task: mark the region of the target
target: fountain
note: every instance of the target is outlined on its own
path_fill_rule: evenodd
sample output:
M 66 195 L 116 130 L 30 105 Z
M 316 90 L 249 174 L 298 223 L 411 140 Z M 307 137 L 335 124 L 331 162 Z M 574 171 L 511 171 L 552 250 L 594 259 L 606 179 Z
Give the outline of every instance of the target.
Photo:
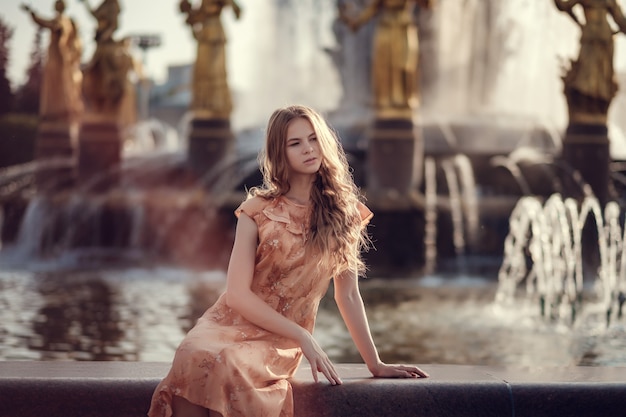
M 561 139 L 557 129 L 530 117 L 493 115 L 502 102 L 501 90 L 516 87 L 503 76 L 512 70 L 503 50 L 488 53 L 479 48 L 486 36 L 503 36 L 502 22 L 486 15 L 510 17 L 520 8 L 531 17 L 543 16 L 546 6 L 470 1 L 461 6 L 442 0 L 433 10 L 418 9 L 410 15 L 418 19 L 425 80 L 421 105 L 408 104 L 396 113 L 369 106 L 368 53 L 375 28 L 374 21 L 352 34 L 342 21 L 331 22 L 339 43 L 320 52 L 340 64 L 339 79 L 350 79 L 342 70 L 367 66 L 349 82 L 366 81 L 368 88 L 347 83 L 341 103 L 327 113 L 343 140 L 357 179 L 376 214 L 372 228 L 377 249 L 366 256 L 373 270 L 363 286 L 376 340 L 385 340 L 385 328 L 402 328 L 398 339 L 382 343 L 386 360 L 499 365 L 503 364 L 624 365 L 623 344 L 606 346 L 603 342 L 625 333 L 620 318 L 625 284 L 623 207 L 590 197 L 589 179 L 571 169 L 560 157 Z M 255 159 L 262 135 L 256 124 L 243 127 L 236 109 L 224 108 L 203 108 L 212 102 L 205 96 L 191 114 L 188 151 L 125 154 L 116 131 L 102 143 L 87 134 L 103 132 L 83 124 L 78 136 L 80 150 L 99 143 L 112 150 L 103 167 L 87 172 L 88 163 L 74 188 L 55 183 L 45 190 L 33 179 L 65 168 L 72 173 L 77 161 L 64 155 L 0 171 L 2 250 L 0 254 L 0 310 L 8 331 L 0 334 L 0 359 L 169 360 L 180 337 L 221 290 L 232 234 L 232 209 L 243 196 L 243 189 L 260 183 Z M 318 335 L 337 361 L 358 361 L 337 321 L 332 303 L 325 301 L 319 318 Z M 592 223 L 600 245 L 598 278 L 593 265 L 583 264 L 587 221 Z M 283 16 L 289 12 L 312 13 L 320 2 L 285 1 L 268 15 Z M 452 31 L 461 14 L 488 25 L 473 37 Z M 468 78 L 475 77 L 480 62 L 487 77 L 499 74 L 492 87 L 458 88 Z M 382 134 L 388 121 L 408 135 L 399 147 Z M 191 3 L 183 1 L 180 8 L 193 28 L 197 23 Z M 527 289 L 530 306 L 511 310 L 510 304 L 519 302 L 521 286 Z M 391 148 L 384 161 L 372 159 L 372 141 L 381 152 Z M 450 105 L 450 119 L 435 116 Z M 192 162 L 199 147 L 210 153 Z M 598 303 L 590 290 L 594 285 L 601 292 Z M 278 33 L 281 42 L 298 42 Z M 478 114 L 467 113 L 468 106 L 482 111 Z M 451 45 L 457 45 L 458 56 L 449 52 Z M 540 305 L 549 321 L 539 318 Z M 99 151 L 83 153 L 98 158 Z M 349 22 L 357 13 L 343 17 Z
M 505 242 L 503 263 L 498 276 L 500 284 L 497 299 L 500 303 L 509 303 L 514 300 L 519 287 L 525 286 L 526 293 L 539 302 L 541 314 L 552 319 L 565 318 L 573 322 L 581 306 L 584 288 L 584 275 L 582 233 L 589 216 L 595 225 L 599 252 L 599 267 L 593 271 L 593 290 L 598 293 L 600 304 L 605 311 L 607 327 L 613 319 L 621 319 L 626 293 L 626 224 L 620 227 L 621 208 L 614 202 L 607 203 L 603 211 L 597 197 L 587 196 L 580 205 L 572 198 L 563 199 L 560 195 L 554 194 L 544 203 L 535 197 L 523 197 L 516 206 L 510 218 L 510 231 Z M 531 266 L 527 270 L 529 258 Z

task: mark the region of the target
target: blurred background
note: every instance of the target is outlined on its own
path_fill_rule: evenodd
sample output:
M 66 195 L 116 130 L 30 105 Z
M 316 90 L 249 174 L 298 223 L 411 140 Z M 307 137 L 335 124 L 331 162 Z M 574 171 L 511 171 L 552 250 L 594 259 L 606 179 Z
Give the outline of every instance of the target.
M 0 360 L 93 360 L 170 361 L 181 338 L 223 289 L 235 218 L 232 212 L 245 196 L 244 190 L 260 183 L 256 159 L 267 118 L 276 107 L 300 102 L 320 110 L 339 134 L 360 187 L 375 214 L 371 229 L 376 249 L 365 255 L 371 270 L 361 284 L 374 335 L 384 360 L 416 363 L 626 366 L 626 329 L 621 313 L 626 291 L 625 207 L 626 193 L 626 87 L 619 88 L 605 116 L 606 162 L 588 161 L 592 173 L 606 171 L 601 197 L 585 172 L 562 156 L 570 121 L 563 77 L 580 50 L 580 26 L 550 0 L 438 0 L 429 8 L 410 8 L 419 44 L 418 105 L 412 108 L 411 122 L 416 128 L 409 187 L 383 186 L 382 194 L 372 192 L 372 123 L 377 118 L 372 96 L 373 43 L 379 21 L 375 18 L 353 33 L 338 17 L 341 6 L 357 15 L 370 1 L 300 0 L 239 0 L 240 18 L 227 6 L 220 15 L 226 36 L 225 63 L 233 110 L 226 117 L 201 119 L 191 108 L 198 44 L 177 1 L 123 0 L 114 39 L 127 40 L 126 104 L 111 136 L 94 108 L 69 123 L 63 152 L 54 149 L 57 131 L 41 113 L 42 82 L 52 31 L 39 29 L 17 0 L 0 5 L 0 323 Z M 329 294 L 321 305 L 316 335 L 335 361 L 360 362 Z M 66 0 L 65 14 L 75 21 L 81 46 L 80 67 L 86 77 L 97 61 L 99 44 L 93 39 L 99 24 L 82 1 Z M 228 150 L 213 163 L 199 164 L 193 141 L 219 132 Z M 612 19 L 614 46 L 615 82 L 626 86 L 626 38 Z M 25 3 L 46 20 L 55 17 L 55 0 L 32 0 Z M 393 171 L 396 154 L 380 169 Z M 583 9 L 572 12 L 584 23 Z M 99 146 L 114 141 L 116 148 Z

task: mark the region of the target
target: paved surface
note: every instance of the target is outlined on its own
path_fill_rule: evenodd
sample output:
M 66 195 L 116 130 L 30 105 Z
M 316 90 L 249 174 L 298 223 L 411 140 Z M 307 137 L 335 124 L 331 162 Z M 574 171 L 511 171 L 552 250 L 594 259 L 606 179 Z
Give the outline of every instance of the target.
M 626 367 L 523 368 L 433 365 L 422 365 L 432 378 L 412 380 L 374 379 L 362 364 L 338 364 L 344 385 L 333 387 L 326 383 L 313 383 L 309 367 L 302 366 L 293 381 L 297 417 L 402 416 L 446 417 L 451 416 L 512 416 L 516 417 L 567 416 L 626 416 Z M 169 368 L 168 363 L 124 362 L 0 362 L 0 417 L 38 417 L 107 416 L 124 417 L 145 416 L 153 389 Z

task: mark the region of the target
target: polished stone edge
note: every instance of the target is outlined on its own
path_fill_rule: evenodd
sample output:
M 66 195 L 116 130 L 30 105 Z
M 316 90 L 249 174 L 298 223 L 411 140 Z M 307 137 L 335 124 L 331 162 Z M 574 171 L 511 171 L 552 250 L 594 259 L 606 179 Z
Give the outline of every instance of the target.
M 529 368 L 437 365 L 420 366 L 432 376 L 427 379 L 372 379 L 366 368 L 359 364 L 338 364 L 338 370 L 344 382 L 341 386 L 331 386 L 326 382 L 314 383 L 309 366 L 302 366 L 292 381 L 296 406 L 296 417 L 365 416 L 435 416 L 439 417 L 456 416 L 516 416 L 626 416 L 626 368 L 614 367 Z M 120 417 L 145 416 L 154 388 L 169 369 L 169 363 L 131 362 L 0 362 L 0 417 L 61 416 L 112 416 Z

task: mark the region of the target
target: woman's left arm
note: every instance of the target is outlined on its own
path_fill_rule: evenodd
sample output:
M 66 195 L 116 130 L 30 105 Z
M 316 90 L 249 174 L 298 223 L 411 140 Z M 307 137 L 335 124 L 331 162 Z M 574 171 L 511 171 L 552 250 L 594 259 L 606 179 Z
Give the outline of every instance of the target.
M 347 271 L 334 278 L 334 297 L 343 319 L 356 346 L 371 373 L 376 377 L 393 377 L 402 378 L 429 377 L 427 373 L 415 366 L 405 365 L 386 364 L 380 360 L 378 353 L 372 338 L 362 298 L 359 291 L 357 274 L 353 271 Z

